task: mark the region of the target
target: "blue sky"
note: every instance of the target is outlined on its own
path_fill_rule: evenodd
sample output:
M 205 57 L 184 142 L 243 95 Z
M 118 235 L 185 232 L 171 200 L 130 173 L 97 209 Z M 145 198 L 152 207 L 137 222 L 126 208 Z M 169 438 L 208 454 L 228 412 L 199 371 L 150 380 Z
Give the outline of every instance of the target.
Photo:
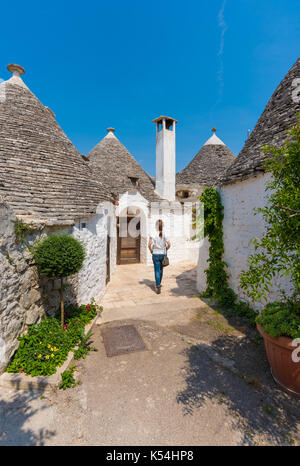
M 181 170 L 192 158 L 210 136 L 212 127 L 217 126 L 217 134 L 237 156 L 247 136 L 248 129 L 252 129 L 276 87 L 299 56 L 300 10 L 298 0 L 176 0 L 165 2 L 134 0 L 94 0 L 83 2 L 53 0 L 49 2 L 17 0 L 1 4 L 0 53 L 0 78 L 6 79 L 11 75 L 6 69 L 7 63 L 19 63 L 26 69 L 25 82 L 43 103 L 54 111 L 57 121 L 81 153 L 86 154 L 106 135 L 106 127 L 116 127 L 116 135 L 147 171 L 155 175 L 155 129 L 151 119 L 163 114 L 176 118 L 179 122 L 177 126 L 177 171 Z

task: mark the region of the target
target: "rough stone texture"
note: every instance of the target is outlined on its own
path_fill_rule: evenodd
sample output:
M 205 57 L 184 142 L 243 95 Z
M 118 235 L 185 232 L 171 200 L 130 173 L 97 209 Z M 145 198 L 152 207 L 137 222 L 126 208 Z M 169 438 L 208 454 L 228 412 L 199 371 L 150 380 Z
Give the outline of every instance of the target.
M 46 315 L 53 315 L 59 306 L 60 298 L 60 280 L 39 276 L 32 257 L 25 244 L 17 244 L 14 229 L 16 217 L 12 209 L 6 204 L 1 203 L 0 208 L 0 336 L 4 341 L 6 348 L 4 356 L 0 361 L 0 372 L 3 371 L 18 345 L 17 337 L 26 330 L 26 326 L 39 322 Z M 107 209 L 106 214 L 96 216 L 87 224 L 88 228 L 81 231 L 77 228 L 72 229 L 68 228 L 49 227 L 34 231 L 26 239 L 30 245 L 47 235 L 55 233 L 73 233 L 83 241 L 87 254 L 83 268 L 78 274 L 68 277 L 64 281 L 66 288 L 64 292 L 65 301 L 88 303 L 92 297 L 99 299 L 105 291 L 106 269 L 106 246 L 108 213 Z M 115 241 L 111 240 L 111 260 L 115 262 Z
M 80 218 L 95 213 L 99 201 L 111 198 L 100 177 L 93 177 L 88 163 L 75 148 L 50 113 L 26 86 L 20 77 L 14 77 L 0 84 L 5 97 L 0 100 L 0 194 L 13 208 L 17 215 L 27 220 L 49 224 L 72 224 L 76 218 Z
M 217 184 L 225 184 L 234 182 L 257 174 L 263 170 L 262 163 L 267 155 L 261 151 L 261 147 L 265 145 L 282 145 L 287 137 L 286 131 L 294 125 L 297 119 L 297 115 L 300 111 L 300 99 L 295 94 L 295 79 L 300 77 L 300 59 L 298 59 L 274 92 L 265 109 L 239 155 L 233 163 L 219 179 Z
M 126 192 L 130 192 L 138 190 L 147 200 L 160 200 L 161 198 L 155 194 L 153 183 L 148 175 L 118 139 L 111 132 L 105 137 L 87 154 L 92 169 L 94 178 L 99 179 L 107 186 L 114 195 L 118 196 Z
M 24 331 L 26 323 L 36 323 L 46 313 L 41 304 L 41 291 L 35 270 L 32 265 L 32 260 L 29 254 L 23 254 L 24 246 L 16 244 L 14 229 L 16 218 L 12 210 L 6 205 L 2 203 L 0 206 L 0 336 L 3 340 L 5 344 L 5 351 L 0 361 L 0 372 L 4 369 L 8 361 L 14 352 L 18 344 L 17 337 Z
M 204 145 L 188 165 L 181 172 L 176 175 L 176 183 L 177 185 L 194 183 L 200 185 L 207 186 L 211 186 L 215 185 L 220 175 L 234 162 L 235 158 L 234 154 L 224 145 L 216 144 L 207 144 L 209 145 Z

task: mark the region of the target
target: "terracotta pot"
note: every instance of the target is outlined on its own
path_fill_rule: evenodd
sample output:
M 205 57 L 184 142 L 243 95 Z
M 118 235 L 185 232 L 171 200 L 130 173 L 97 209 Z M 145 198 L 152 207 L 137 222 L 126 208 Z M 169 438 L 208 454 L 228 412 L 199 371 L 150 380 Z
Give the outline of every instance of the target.
M 269 363 L 271 367 L 271 373 L 276 383 L 286 392 L 295 397 L 300 398 L 300 362 L 293 362 L 292 357 L 292 352 L 297 348 L 292 345 L 292 339 L 284 337 L 278 337 L 274 338 L 269 336 L 262 328 L 260 325 L 257 325 L 257 329 L 264 339 L 265 347 Z

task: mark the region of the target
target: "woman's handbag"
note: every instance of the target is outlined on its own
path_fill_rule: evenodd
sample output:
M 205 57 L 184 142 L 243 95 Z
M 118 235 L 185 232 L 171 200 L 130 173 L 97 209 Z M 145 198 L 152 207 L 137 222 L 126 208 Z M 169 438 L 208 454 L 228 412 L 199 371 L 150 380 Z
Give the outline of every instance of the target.
M 162 262 L 163 267 L 165 267 L 169 265 L 169 259 L 167 255 L 166 254 Z

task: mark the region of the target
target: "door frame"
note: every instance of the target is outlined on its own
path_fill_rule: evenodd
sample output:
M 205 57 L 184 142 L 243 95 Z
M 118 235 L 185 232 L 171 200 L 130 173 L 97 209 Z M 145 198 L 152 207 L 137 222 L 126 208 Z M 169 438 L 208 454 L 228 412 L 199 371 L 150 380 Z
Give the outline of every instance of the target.
M 117 220 L 116 224 L 117 234 L 117 265 L 122 265 L 127 263 L 125 262 L 121 262 L 121 238 L 119 235 L 119 224 L 120 218 L 119 216 L 115 219 Z M 128 264 L 131 264 L 140 263 L 141 257 L 141 232 L 140 234 L 136 239 L 136 240 L 137 262 L 128 262 Z M 127 215 L 127 222 L 128 224 L 128 219 L 135 218 L 135 216 Z M 139 216 L 140 223 L 141 225 L 141 219 Z

